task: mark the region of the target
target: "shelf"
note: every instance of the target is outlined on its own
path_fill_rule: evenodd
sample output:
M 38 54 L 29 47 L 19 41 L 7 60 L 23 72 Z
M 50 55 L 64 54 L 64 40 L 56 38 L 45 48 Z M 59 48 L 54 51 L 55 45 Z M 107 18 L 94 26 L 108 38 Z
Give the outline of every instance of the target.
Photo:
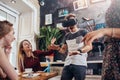
M 49 62 L 50 65 L 55 65 L 59 64 L 60 66 L 60 64 L 64 65 L 64 62 L 62 61 L 58 62 Z M 40 62 L 41 67 L 43 67 L 48 66 L 48 62 Z
M 90 77 L 101 78 L 101 75 L 86 75 L 86 77 Z
M 87 63 L 103 63 L 103 60 L 97 60 L 95 61 L 87 61 Z
M 49 62 L 50 65 L 64 65 L 65 62 L 61 61 L 57 61 L 59 62 Z M 98 60 L 94 61 L 87 61 L 88 65 L 90 63 L 103 63 L 103 60 Z M 44 67 L 48 66 L 48 62 L 40 62 L 41 67 Z
M 94 61 L 87 61 L 87 63 L 102 63 L 104 61 L 102 60 L 98 60 Z M 48 62 L 51 64 L 64 64 L 66 62 L 60 61 L 56 62 Z M 47 64 L 47 62 L 40 62 L 40 64 Z
M 60 62 L 49 62 L 51 64 L 64 64 L 64 62 L 62 61 Z M 48 62 L 40 62 L 40 64 L 47 64 Z
M 86 75 L 86 79 L 84 80 L 101 80 L 101 75 Z

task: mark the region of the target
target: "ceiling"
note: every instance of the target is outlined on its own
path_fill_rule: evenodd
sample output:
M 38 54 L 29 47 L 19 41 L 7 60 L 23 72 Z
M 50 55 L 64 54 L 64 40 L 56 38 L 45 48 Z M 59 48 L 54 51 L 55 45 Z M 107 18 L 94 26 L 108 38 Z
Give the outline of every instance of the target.
M 23 0 L 14 0 L 17 2 L 15 4 L 11 3 L 11 0 L 0 0 L 2 3 L 12 8 L 13 9 L 14 9 L 19 12 L 21 13 L 31 11 L 32 10 L 28 5 L 27 6 Z

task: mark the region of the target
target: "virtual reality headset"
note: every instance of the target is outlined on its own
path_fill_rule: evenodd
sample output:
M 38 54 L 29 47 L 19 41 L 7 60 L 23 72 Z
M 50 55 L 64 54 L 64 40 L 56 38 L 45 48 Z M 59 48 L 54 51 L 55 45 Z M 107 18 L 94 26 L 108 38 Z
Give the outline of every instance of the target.
M 69 20 L 64 20 L 62 23 L 63 28 L 64 27 L 68 27 L 73 26 L 77 24 L 77 20 L 75 19 L 67 19 Z

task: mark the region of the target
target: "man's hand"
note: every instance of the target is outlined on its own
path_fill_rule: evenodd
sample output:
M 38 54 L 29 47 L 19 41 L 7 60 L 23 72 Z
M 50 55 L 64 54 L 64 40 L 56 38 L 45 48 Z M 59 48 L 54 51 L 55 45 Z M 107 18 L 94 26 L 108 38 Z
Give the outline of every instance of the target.
M 70 56 L 80 54 L 80 52 L 78 51 L 72 51 L 68 53 L 69 55 Z

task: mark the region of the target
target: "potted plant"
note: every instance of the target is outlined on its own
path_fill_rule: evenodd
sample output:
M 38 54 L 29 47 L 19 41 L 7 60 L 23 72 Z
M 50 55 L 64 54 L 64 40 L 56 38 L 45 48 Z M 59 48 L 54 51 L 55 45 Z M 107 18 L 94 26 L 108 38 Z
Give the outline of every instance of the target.
M 62 36 L 62 34 L 60 30 L 61 29 L 50 27 L 52 26 L 44 26 L 40 28 L 40 34 L 38 36 L 39 42 L 38 47 L 40 50 L 47 51 L 48 44 L 49 45 L 51 44 L 51 40 L 54 36 L 56 39 L 55 45 L 56 43 L 57 45 L 59 40 Z M 50 61 L 53 61 L 53 58 L 54 54 L 51 55 L 46 57 L 50 59 Z
M 62 35 L 59 29 L 58 28 L 54 28 L 50 26 L 46 26 L 48 27 L 45 26 L 43 27 L 41 27 L 40 30 L 40 35 L 38 35 L 39 41 L 39 49 L 42 50 L 46 51 L 48 46 L 49 44 L 50 46 L 51 40 L 54 36 L 56 39 L 56 43 L 57 45 L 57 41 L 62 37 Z

